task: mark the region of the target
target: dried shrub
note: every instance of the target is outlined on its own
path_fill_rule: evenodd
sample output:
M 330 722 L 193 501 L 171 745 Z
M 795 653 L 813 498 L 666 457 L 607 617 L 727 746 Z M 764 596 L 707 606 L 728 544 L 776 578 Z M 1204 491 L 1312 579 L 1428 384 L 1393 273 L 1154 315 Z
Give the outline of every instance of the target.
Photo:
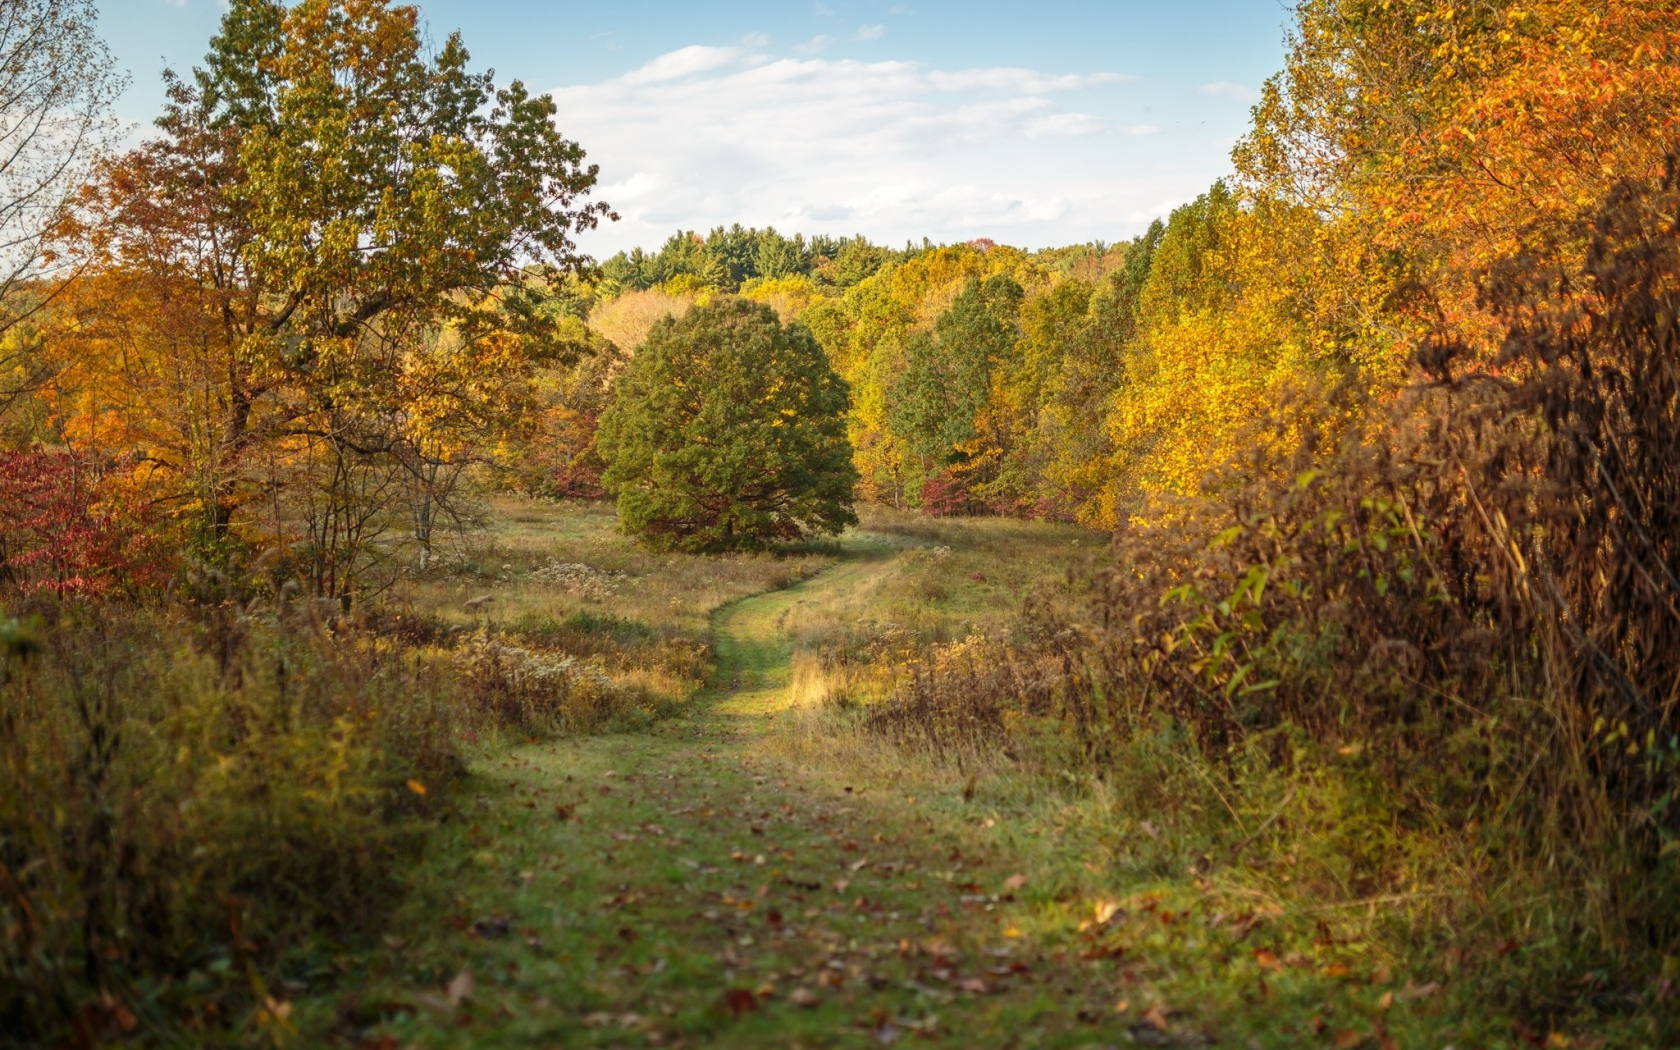
M 555 732 L 588 732 L 599 728 L 633 708 L 633 702 L 597 665 L 573 655 L 540 652 L 507 644 L 483 629 L 453 655 L 456 673 L 467 698 L 497 724 L 532 734 Z
M 1590 881 L 1627 861 L 1642 874 L 1624 889 L 1643 885 L 1680 829 L 1680 813 L 1667 803 L 1675 784 L 1680 682 L 1680 312 L 1680 189 L 1672 178 L 1658 190 L 1624 185 L 1597 218 L 1585 270 L 1576 281 L 1512 260 L 1489 279 L 1485 295 L 1509 332 L 1498 359 L 1480 367 L 1461 343 L 1437 340 L 1419 354 L 1424 380 L 1394 405 L 1371 405 L 1343 390 L 1289 423 L 1316 435 L 1285 458 L 1258 452 L 1217 496 L 1183 508 L 1169 525 L 1134 529 L 1117 541 L 1117 566 L 1106 577 L 1094 688 L 1125 700 L 1128 719 L 1158 709 L 1191 724 L 1211 755 L 1256 732 L 1288 723 L 1320 741 L 1371 746 L 1384 775 L 1415 804 L 1457 819 L 1502 817 L 1535 854 Z M 1609 889 L 1604 904 L 1623 916 L 1643 910 Z M 1445 751 L 1455 748 L 1451 777 L 1437 775 Z
M 133 1032 L 218 1028 L 242 1018 L 282 976 L 314 971 L 334 945 L 376 930 L 400 896 L 398 874 L 418 848 L 423 823 L 459 770 L 447 677 L 366 638 L 318 620 L 312 603 L 262 615 L 234 607 L 145 611 L 108 603 L 51 605 L 37 600 L 45 620 L 9 631 L 29 641 L 0 651 L 0 1034 L 6 1045 L 90 1045 Z

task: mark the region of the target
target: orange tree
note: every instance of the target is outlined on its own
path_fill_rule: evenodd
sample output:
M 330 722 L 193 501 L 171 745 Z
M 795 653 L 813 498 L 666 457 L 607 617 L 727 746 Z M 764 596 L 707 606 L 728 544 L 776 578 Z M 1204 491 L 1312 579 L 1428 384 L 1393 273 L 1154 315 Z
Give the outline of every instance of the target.
M 479 445 L 522 416 L 538 365 L 576 358 L 578 340 L 539 300 L 530 267 L 566 270 L 583 262 L 571 237 L 609 213 L 585 199 L 597 177 L 580 147 L 555 130 L 553 101 L 470 71 L 458 34 L 428 53 L 415 9 L 378 0 L 309 0 L 291 7 L 269 0 L 236 0 L 192 82 L 175 82 L 159 138 L 106 166 L 61 230 L 60 251 L 82 257 L 89 273 L 63 332 L 64 359 L 75 364 L 57 392 L 65 432 L 134 449 L 160 468 L 166 496 L 197 514 L 214 540 L 244 528 L 282 547 L 315 590 L 347 600 L 396 529 L 426 545 L 441 485 Z

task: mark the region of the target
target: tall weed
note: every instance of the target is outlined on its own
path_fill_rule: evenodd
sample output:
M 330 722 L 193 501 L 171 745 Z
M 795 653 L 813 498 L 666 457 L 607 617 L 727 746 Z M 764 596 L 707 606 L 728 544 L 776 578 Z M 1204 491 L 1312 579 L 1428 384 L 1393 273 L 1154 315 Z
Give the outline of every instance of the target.
M 11 653 L 0 660 L 0 1045 L 90 1044 L 149 1027 L 219 1028 L 261 1006 L 268 1023 L 283 1023 L 285 998 L 329 973 L 333 946 L 376 928 L 397 897 L 399 868 L 418 848 L 421 823 L 455 772 L 453 708 L 438 669 L 315 619 L 307 605 L 264 617 L 234 609 L 145 611 L 108 604 L 42 604 L 43 618 L 31 626 L 14 620 Z

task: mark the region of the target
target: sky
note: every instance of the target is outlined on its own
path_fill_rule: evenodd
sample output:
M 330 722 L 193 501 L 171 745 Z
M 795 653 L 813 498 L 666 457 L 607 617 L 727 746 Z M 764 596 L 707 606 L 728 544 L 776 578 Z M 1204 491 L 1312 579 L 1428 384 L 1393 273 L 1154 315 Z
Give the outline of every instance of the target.
M 712 3 L 666 0 L 429 0 L 418 5 L 434 41 L 460 30 L 476 66 L 554 96 L 562 133 L 581 143 L 600 170 L 598 193 L 622 218 L 579 237 L 582 248 L 599 259 L 634 246 L 657 248 L 672 232 L 739 223 L 794 232 L 865 236 L 895 246 L 911 240 L 949 243 L 982 238 L 1028 248 L 1129 238 L 1230 171 L 1229 149 L 1245 130 L 1260 84 L 1281 66 L 1290 11 L 1285 0 L 742 0 Z M 223 10 L 222 0 L 99 0 L 102 32 L 131 81 L 118 115 L 143 127 L 162 107 L 161 71 L 199 64 Z

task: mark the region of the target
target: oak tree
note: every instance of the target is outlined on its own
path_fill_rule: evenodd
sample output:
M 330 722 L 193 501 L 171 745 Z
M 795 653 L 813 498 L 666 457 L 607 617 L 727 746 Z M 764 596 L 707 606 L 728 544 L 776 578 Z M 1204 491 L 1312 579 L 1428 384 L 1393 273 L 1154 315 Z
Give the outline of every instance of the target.
M 857 521 L 852 509 L 858 476 L 846 430 L 848 386 L 834 371 L 808 329 L 798 323 L 784 327 L 771 307 L 738 299 L 724 299 L 656 325 L 617 382 L 614 402 L 601 419 L 597 442 L 608 464 L 603 481 L 617 492 L 621 526 L 653 547 L 698 551 L 761 548 L 773 542 L 818 534 L 836 534 Z

